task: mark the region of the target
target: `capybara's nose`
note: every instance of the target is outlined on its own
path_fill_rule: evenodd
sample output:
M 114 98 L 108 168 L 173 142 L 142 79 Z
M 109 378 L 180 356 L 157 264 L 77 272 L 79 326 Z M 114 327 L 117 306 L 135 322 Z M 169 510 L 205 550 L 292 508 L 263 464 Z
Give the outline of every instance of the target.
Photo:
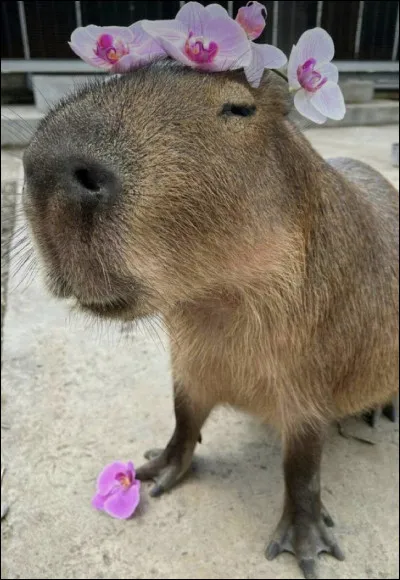
M 33 160 L 27 154 L 24 159 L 26 181 L 30 195 L 35 198 L 45 199 L 55 195 L 68 202 L 78 205 L 85 210 L 96 210 L 111 205 L 116 199 L 121 189 L 120 179 L 114 170 L 103 162 L 95 160 L 73 156 L 63 156 L 53 155 L 42 157 L 39 162 L 37 157 Z

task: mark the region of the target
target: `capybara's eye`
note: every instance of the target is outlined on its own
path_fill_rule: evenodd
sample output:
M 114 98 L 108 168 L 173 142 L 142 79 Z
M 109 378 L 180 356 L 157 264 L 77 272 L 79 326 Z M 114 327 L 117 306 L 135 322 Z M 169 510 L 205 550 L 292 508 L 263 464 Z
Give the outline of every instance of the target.
M 240 105 L 231 103 L 225 103 L 222 108 L 221 114 L 227 116 L 235 116 L 246 117 L 250 116 L 254 114 L 256 110 L 256 105 L 248 105 L 244 104 Z

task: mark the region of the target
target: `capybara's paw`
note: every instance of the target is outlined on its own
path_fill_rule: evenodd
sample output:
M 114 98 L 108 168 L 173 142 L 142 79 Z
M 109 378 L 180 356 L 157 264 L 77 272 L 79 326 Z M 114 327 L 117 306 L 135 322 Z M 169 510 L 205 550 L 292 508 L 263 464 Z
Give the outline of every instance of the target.
M 149 492 L 152 497 L 158 496 L 170 489 L 183 478 L 190 466 L 191 462 L 192 454 L 184 453 L 179 453 L 178 449 L 173 451 L 167 447 L 166 449 L 153 449 L 146 452 L 144 457 L 149 460 L 136 470 L 136 476 L 138 480 L 154 480 L 155 484 Z

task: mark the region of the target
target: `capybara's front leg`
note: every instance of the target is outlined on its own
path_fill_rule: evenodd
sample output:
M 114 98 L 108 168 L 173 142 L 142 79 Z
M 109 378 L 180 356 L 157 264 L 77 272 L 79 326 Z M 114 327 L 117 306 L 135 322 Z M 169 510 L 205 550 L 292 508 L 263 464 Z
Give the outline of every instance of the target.
M 190 393 L 182 384 L 174 382 L 174 403 L 176 424 L 174 432 L 165 449 L 154 449 L 146 452 L 145 456 L 149 461 L 137 470 L 136 477 L 141 480 L 155 480 L 155 485 L 150 491 L 150 496 L 158 496 L 172 487 L 184 476 L 190 467 L 192 458 L 197 442 L 201 441 L 200 430 L 212 408 L 200 405 L 192 399 Z

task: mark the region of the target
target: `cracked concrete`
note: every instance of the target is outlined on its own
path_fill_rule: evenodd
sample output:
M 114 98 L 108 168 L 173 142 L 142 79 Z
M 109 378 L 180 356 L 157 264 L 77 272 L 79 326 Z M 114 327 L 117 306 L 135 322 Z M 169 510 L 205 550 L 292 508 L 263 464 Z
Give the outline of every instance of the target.
M 164 445 L 171 433 L 173 421 L 168 354 L 164 337 L 153 337 L 150 329 L 132 330 L 106 326 L 86 326 L 85 321 L 48 296 L 37 275 L 30 284 L 6 285 L 7 308 L 4 323 L 2 387 L 2 464 L 8 468 L 4 478 L 4 495 L 11 509 L 2 523 L 2 578 L 86 578 L 213 578 L 301 578 L 293 556 L 286 554 L 269 563 L 262 551 L 280 516 L 283 484 L 279 443 L 270 432 L 251 418 L 232 411 L 219 410 L 211 418 L 203 432 L 203 444 L 199 446 L 192 475 L 171 493 L 155 500 L 148 498 L 148 485 L 144 484 L 140 509 L 131 521 L 116 521 L 91 509 L 90 502 L 97 474 L 106 463 L 119 458 L 140 464 L 146 448 Z M 382 419 L 375 434 L 376 445 L 371 446 L 340 437 L 333 428 L 326 446 L 323 464 L 323 499 L 336 522 L 336 535 L 347 557 L 342 564 L 325 555 L 320 558 L 321 578 L 399 578 L 398 426 Z M 398 186 L 399 170 L 390 166 L 391 143 L 398 140 L 398 127 L 319 129 L 307 132 L 314 144 L 326 156 L 349 155 L 371 163 Z M 19 161 L 6 152 L 2 156 L 2 180 L 13 182 L 21 178 Z M 16 260 L 11 260 L 11 273 L 16 269 Z

